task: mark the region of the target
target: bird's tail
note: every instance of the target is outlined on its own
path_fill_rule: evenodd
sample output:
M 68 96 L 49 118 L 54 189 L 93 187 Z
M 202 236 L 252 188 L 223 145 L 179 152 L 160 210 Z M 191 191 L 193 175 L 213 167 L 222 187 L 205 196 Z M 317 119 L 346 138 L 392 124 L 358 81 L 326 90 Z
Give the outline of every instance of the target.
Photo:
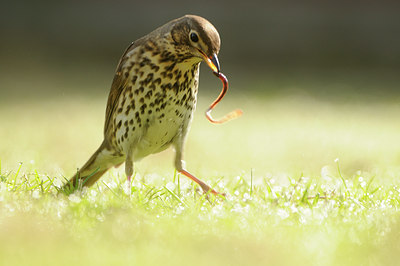
M 114 166 L 121 164 L 125 159 L 121 156 L 116 155 L 111 151 L 106 148 L 105 141 L 102 144 L 90 158 L 83 166 L 82 168 L 78 169 L 77 173 L 64 185 L 64 191 L 69 194 L 76 190 L 76 189 L 81 188 L 84 186 L 90 186 L 94 184 L 108 169 Z

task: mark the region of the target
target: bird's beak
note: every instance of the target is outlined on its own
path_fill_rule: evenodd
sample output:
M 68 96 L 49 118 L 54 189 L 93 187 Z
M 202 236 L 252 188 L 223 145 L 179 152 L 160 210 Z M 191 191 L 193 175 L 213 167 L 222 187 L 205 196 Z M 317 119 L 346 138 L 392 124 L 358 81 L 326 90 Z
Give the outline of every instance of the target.
M 218 58 L 216 54 L 215 53 L 211 56 L 209 57 L 203 52 L 199 50 L 202 55 L 204 60 L 214 73 L 218 74 L 220 71 L 220 67 Z
M 209 66 L 213 71 L 213 72 L 218 73 L 220 72 L 220 67 L 218 58 L 216 54 L 215 53 L 211 56 L 213 57 L 206 58 L 209 60 L 206 61 Z

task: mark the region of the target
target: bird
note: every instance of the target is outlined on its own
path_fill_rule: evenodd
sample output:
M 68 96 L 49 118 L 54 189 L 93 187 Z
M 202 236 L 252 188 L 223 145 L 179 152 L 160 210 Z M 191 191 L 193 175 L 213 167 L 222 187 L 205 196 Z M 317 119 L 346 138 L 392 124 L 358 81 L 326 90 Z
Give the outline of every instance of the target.
M 215 27 L 205 18 L 194 15 L 186 15 L 169 22 L 131 43 L 120 58 L 112 83 L 107 102 L 104 129 L 104 139 L 100 146 L 89 159 L 64 186 L 71 192 L 80 187 L 93 185 L 109 168 L 118 166 L 125 162 L 125 172 L 130 189 L 131 180 L 133 173 L 133 163 L 139 161 L 149 155 L 158 153 L 172 146 L 175 151 L 174 165 L 176 170 L 198 184 L 202 189 L 204 193 L 211 193 L 215 195 L 223 195 L 215 190 L 186 170 L 185 162 L 183 158 L 185 143 L 196 106 L 199 81 L 199 65 L 204 60 L 215 74 L 221 73 L 218 58 L 221 42 L 219 34 Z

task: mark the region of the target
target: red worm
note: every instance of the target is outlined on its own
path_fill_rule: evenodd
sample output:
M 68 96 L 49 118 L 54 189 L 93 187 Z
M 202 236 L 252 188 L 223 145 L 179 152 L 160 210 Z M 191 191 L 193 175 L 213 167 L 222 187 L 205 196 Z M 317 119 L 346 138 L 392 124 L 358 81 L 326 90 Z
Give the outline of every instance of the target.
M 242 115 L 242 110 L 238 109 L 232 111 L 221 118 L 220 119 L 216 119 L 212 118 L 211 113 L 211 112 L 215 106 L 219 103 L 226 93 L 228 89 L 228 81 L 225 75 L 220 72 L 219 73 L 215 72 L 212 72 L 222 81 L 223 85 L 222 91 L 215 101 L 210 105 L 205 114 L 207 119 L 212 123 L 221 124 L 238 117 Z

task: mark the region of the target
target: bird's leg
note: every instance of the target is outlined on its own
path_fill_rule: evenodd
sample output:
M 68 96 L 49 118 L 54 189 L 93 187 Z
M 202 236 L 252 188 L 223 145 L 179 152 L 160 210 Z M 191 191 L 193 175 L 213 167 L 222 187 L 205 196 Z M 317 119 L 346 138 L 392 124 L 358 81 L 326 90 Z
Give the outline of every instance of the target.
M 132 157 L 129 152 L 129 154 L 126 156 L 125 165 L 125 171 L 127 178 L 128 183 L 128 187 L 129 195 L 131 195 L 131 178 L 133 174 L 133 162 Z
M 177 169 L 179 173 L 183 174 L 184 175 L 189 178 L 195 182 L 200 185 L 204 193 L 206 193 L 211 192 L 212 194 L 217 196 L 218 195 L 223 196 L 225 195 L 216 191 L 199 179 L 197 178 L 186 170 L 184 169 Z
M 180 150 L 176 150 L 175 166 L 177 171 L 182 174 L 189 178 L 193 181 L 197 183 L 202 189 L 204 193 L 206 193 L 210 192 L 214 195 L 225 196 L 225 195 L 216 191 L 209 186 L 201 180 L 197 178 L 186 170 L 184 166 L 185 162 L 181 159 L 182 155 Z

